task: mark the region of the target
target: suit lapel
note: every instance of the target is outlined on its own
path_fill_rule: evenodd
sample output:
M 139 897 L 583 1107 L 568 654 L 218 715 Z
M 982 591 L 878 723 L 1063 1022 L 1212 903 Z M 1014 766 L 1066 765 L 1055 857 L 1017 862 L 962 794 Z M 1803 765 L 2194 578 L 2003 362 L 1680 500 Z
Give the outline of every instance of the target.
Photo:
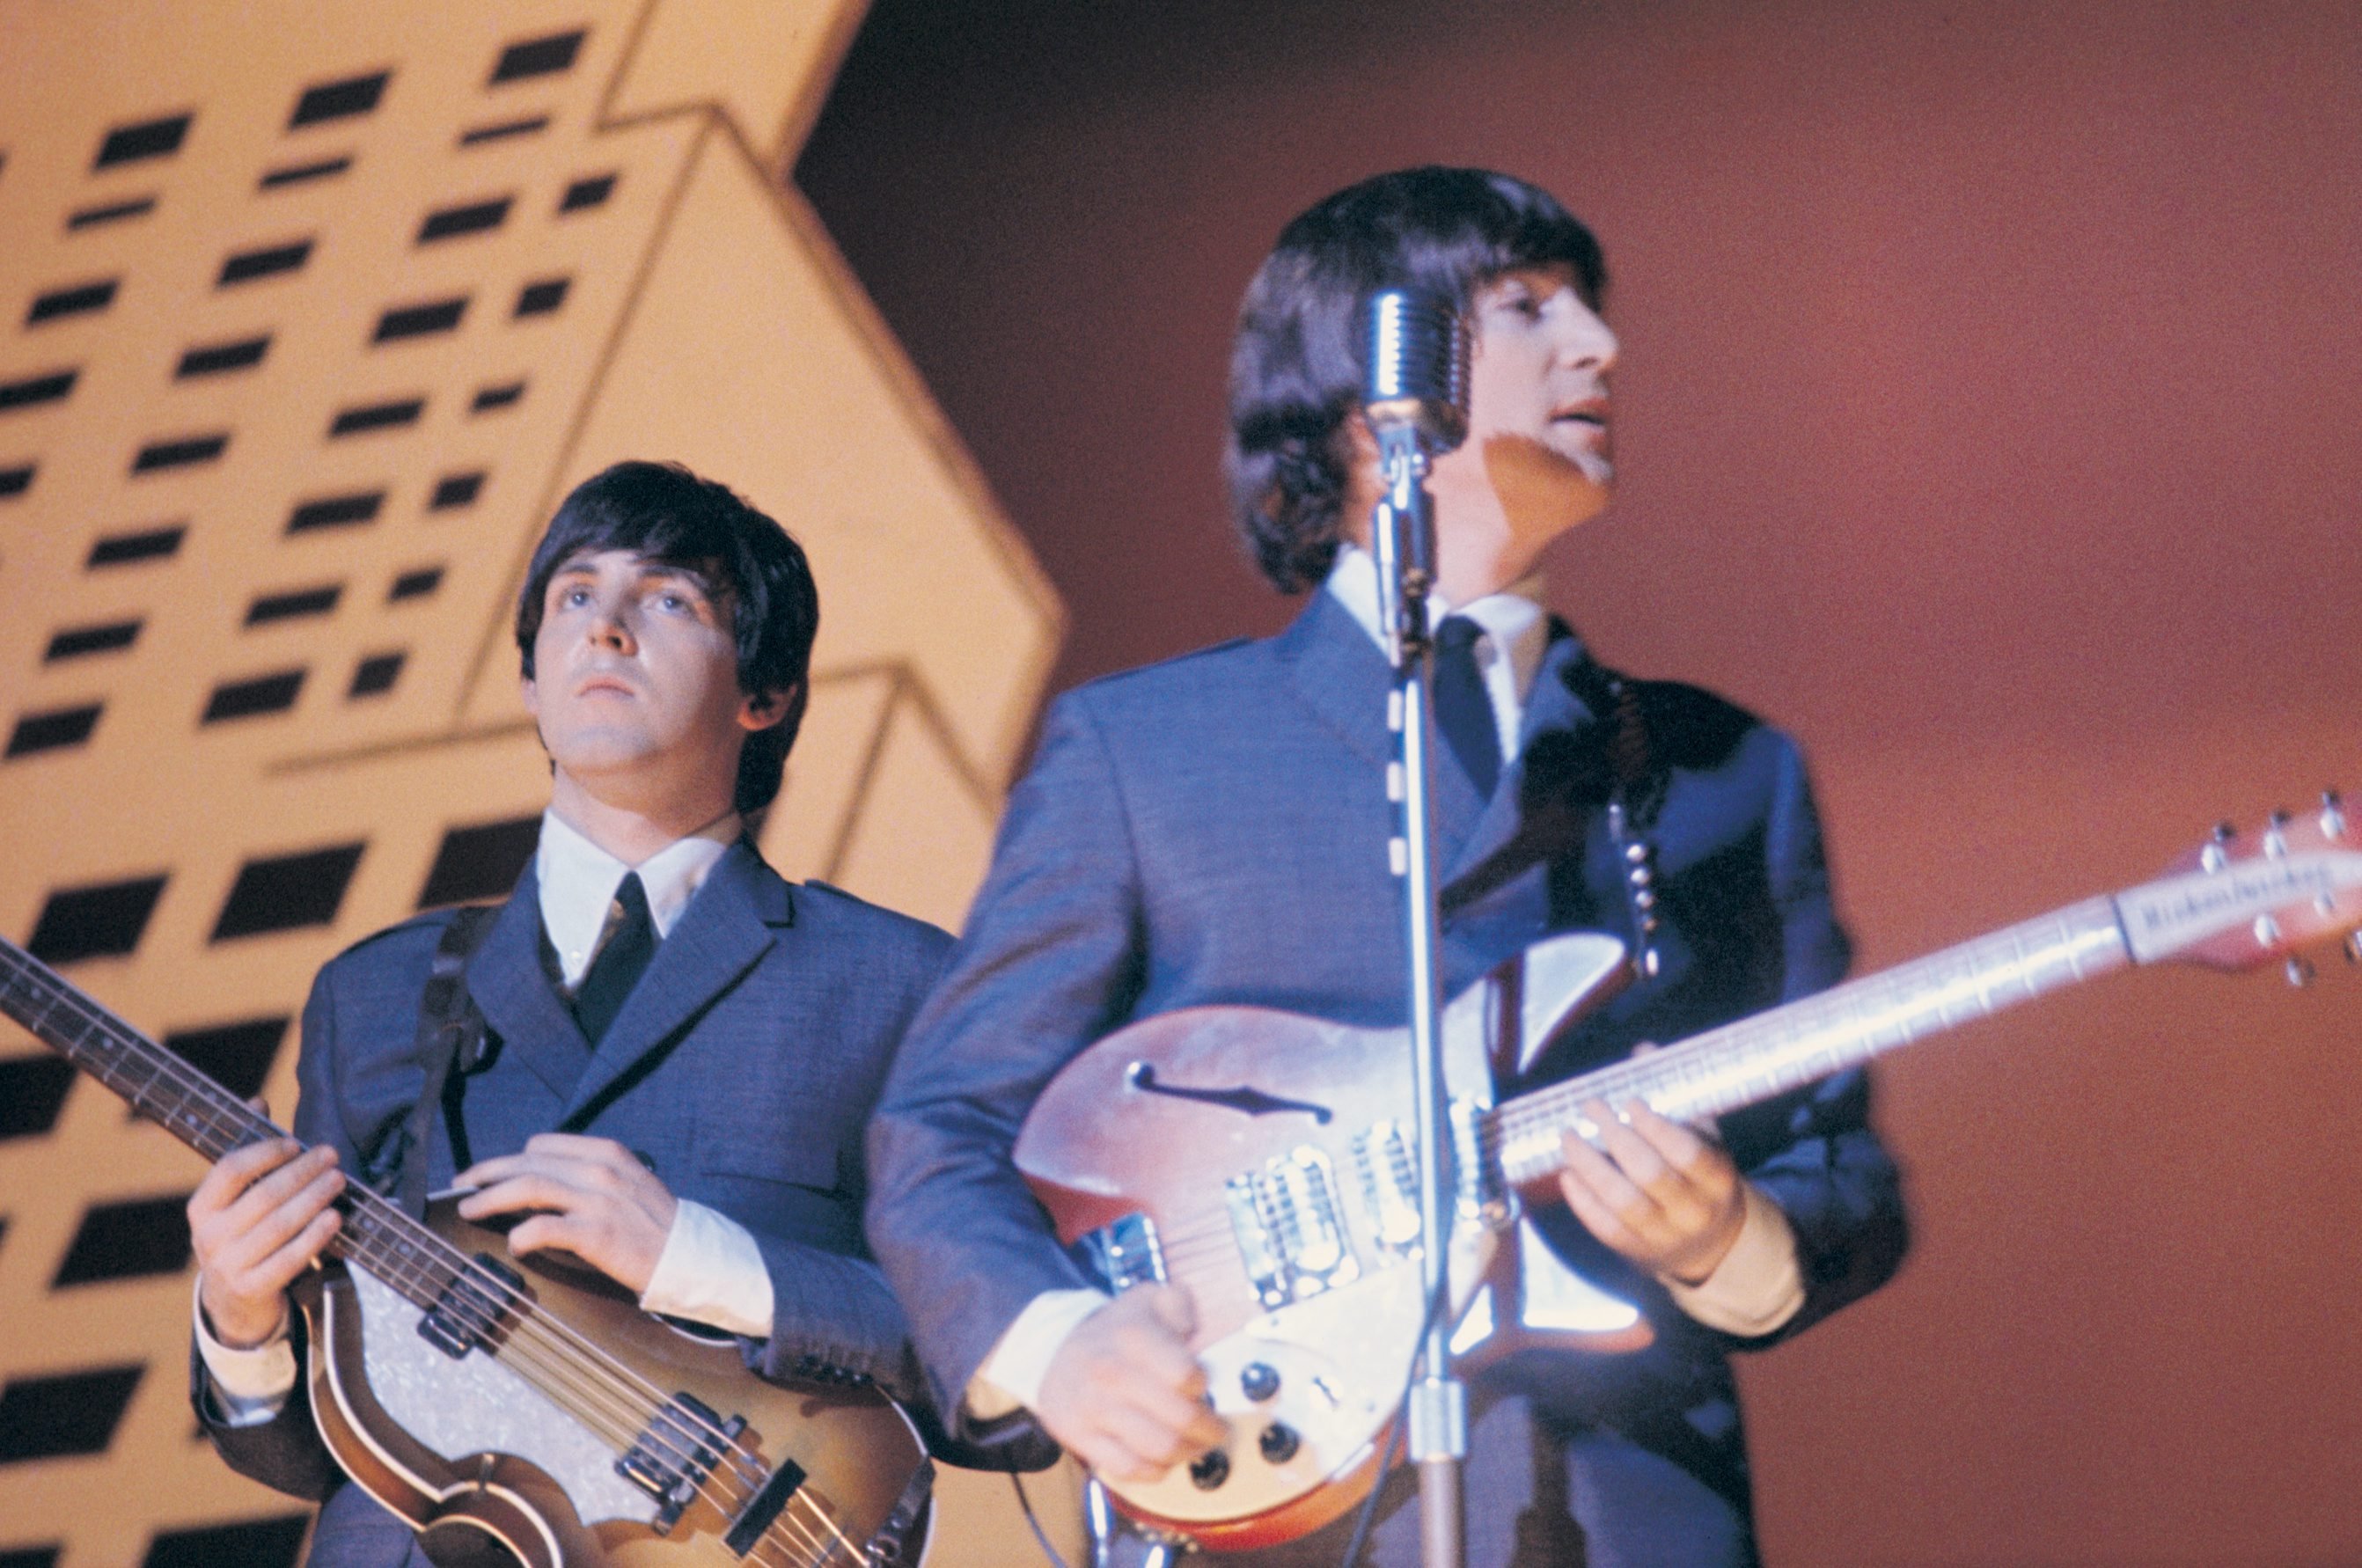
M 568 1121 L 670 1039 L 767 952 L 778 932 L 793 924 L 793 906 L 789 886 L 742 840 L 726 851 L 663 941 L 568 1095 L 565 1119 Z
M 590 1056 L 590 1047 L 544 966 L 536 872 L 530 864 L 468 966 L 468 986 L 491 1031 L 563 1101 L 573 1090 Z
M 1396 757 L 1396 740 L 1386 723 L 1386 706 L 1393 678 L 1385 655 L 1369 634 L 1325 587 L 1315 591 L 1306 610 L 1272 645 L 1290 676 L 1294 693 L 1323 725 L 1374 770 L 1386 767 Z M 1430 724 L 1429 735 L 1430 790 L 1437 863 L 1444 862 L 1466 835 L 1483 802 Z
M 1293 693 L 1324 726 L 1373 767 L 1383 767 L 1391 757 L 1392 741 L 1385 724 L 1385 703 L 1391 678 L 1385 659 L 1376 644 L 1329 591 L 1316 588 L 1304 612 L 1270 645 L 1289 676 Z

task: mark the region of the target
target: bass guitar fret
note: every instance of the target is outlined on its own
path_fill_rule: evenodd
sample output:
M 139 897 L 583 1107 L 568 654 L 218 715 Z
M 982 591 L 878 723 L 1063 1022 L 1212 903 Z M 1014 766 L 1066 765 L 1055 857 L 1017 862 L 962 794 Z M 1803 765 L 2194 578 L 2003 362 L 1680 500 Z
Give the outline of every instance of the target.
M 163 1127 L 210 1159 L 276 1132 L 263 1119 L 168 1051 L 118 1023 L 44 966 L 7 944 L 4 954 L 7 974 L 0 1002 L 11 1018 L 126 1100 L 139 1114 Z
M 614 1447 L 646 1441 L 661 1462 L 678 1466 L 729 1516 L 770 1475 L 733 1446 L 737 1428 L 696 1408 L 678 1408 L 647 1378 L 542 1306 L 519 1276 L 469 1255 L 371 1188 L 353 1181 L 335 1202 L 342 1221 L 328 1253 L 349 1261 L 424 1313 L 447 1308 L 471 1333 L 470 1342 L 533 1386 L 592 1435 Z M 287 1135 L 270 1120 L 175 1054 L 135 1031 L 15 944 L 0 937 L 0 1011 L 210 1161 L 256 1141 Z M 818 1496 L 806 1489 L 755 1544 L 786 1544 L 801 1556 L 822 1531 L 822 1559 L 855 1554 Z

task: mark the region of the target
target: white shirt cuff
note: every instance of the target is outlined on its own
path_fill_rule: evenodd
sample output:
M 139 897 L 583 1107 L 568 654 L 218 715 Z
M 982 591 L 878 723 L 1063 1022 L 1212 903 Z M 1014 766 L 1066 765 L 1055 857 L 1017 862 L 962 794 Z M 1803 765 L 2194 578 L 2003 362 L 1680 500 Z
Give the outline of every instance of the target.
M 236 1349 L 224 1345 L 213 1335 L 203 1310 L 200 1296 L 193 1293 L 193 1323 L 198 1353 L 206 1371 L 210 1396 L 221 1425 L 235 1428 L 265 1424 L 278 1415 L 298 1379 L 298 1368 L 284 1312 L 273 1336 L 251 1349 Z
M 1019 1314 L 985 1358 L 966 1391 L 965 1403 L 971 1417 L 988 1420 L 1021 1408 L 1037 1408 L 1042 1382 L 1059 1350 L 1084 1320 L 1109 1303 L 1112 1297 L 1098 1290 L 1080 1288 L 1042 1292 Z
M 646 1311 L 689 1320 L 752 1338 L 768 1338 L 774 1328 L 775 1298 L 772 1282 L 759 1246 L 744 1226 L 713 1209 L 686 1199 L 678 1201 L 676 1216 L 639 1304 Z
M 1710 1275 L 1694 1286 L 1668 1277 L 1662 1280 L 1676 1305 L 1689 1316 L 1709 1327 L 1749 1339 L 1772 1332 L 1793 1317 L 1804 1304 L 1805 1293 L 1794 1230 L 1778 1205 L 1751 1182 L 1741 1183 L 1746 1211 L 1738 1239 Z

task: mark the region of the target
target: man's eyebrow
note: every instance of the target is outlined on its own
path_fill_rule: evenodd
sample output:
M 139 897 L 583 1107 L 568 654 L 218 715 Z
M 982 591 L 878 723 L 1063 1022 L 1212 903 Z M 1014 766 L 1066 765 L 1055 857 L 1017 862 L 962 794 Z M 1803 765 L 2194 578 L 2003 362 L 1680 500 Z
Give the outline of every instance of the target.
M 657 560 L 641 562 L 635 573 L 641 581 L 655 580 L 686 583 L 711 598 L 716 590 L 705 574 L 695 568 L 685 564 Z

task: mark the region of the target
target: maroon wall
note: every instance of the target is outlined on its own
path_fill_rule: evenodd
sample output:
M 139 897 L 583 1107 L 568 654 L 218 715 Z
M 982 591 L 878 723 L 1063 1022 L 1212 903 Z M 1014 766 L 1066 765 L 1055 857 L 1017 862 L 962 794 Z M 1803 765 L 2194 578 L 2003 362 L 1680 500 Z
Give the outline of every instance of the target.
M 1619 333 L 1617 506 L 1553 554 L 1553 598 L 1615 663 L 1716 685 L 1798 733 L 1814 755 L 1847 913 L 1871 969 L 2151 872 L 2219 816 L 2251 820 L 2344 775 L 2362 796 L 2362 10 L 2351 6 L 1617 3 L 1354 6 L 879 2 L 797 173 L 1065 595 L 1073 619 L 1062 684 L 1286 618 L 1228 540 L 1216 480 L 1223 354 L 1239 290 L 1280 224 L 1316 196 L 1379 168 L 1431 160 L 1492 164 L 1550 185 L 1602 233 Z M 1876 1298 L 1747 1368 L 1765 1537 L 1774 1564 L 2362 1561 L 2362 1161 L 2361 980 L 2334 963 L 2313 990 L 2176 973 L 2120 977 L 1916 1050 L 1882 1068 L 1882 1121 L 1912 1176 L 1919 1243 L 1903 1278 Z

